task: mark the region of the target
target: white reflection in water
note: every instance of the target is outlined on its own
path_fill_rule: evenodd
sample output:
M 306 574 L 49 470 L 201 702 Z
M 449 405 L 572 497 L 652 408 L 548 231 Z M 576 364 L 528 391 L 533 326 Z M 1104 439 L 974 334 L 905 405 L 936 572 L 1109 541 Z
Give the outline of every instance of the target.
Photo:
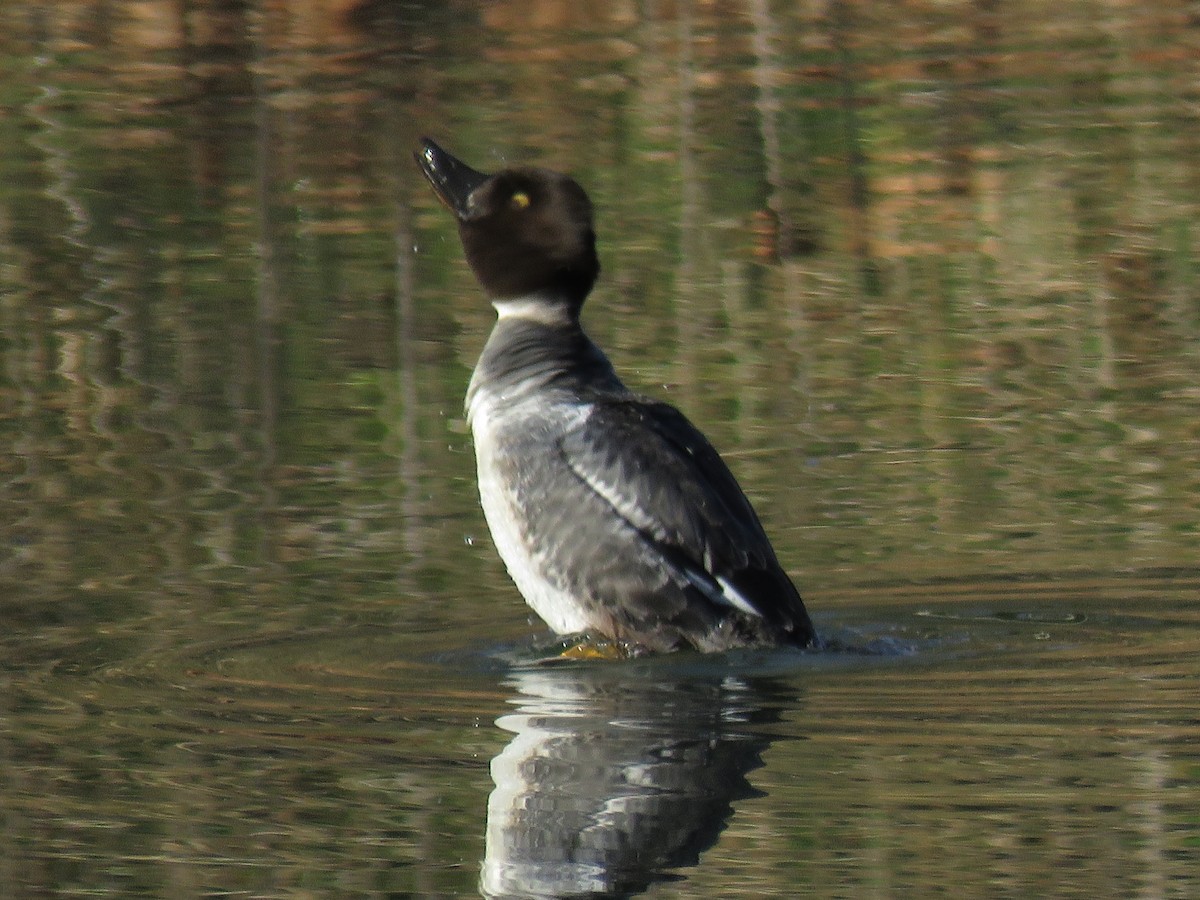
M 776 717 L 766 698 L 779 687 L 733 677 L 663 678 L 640 668 L 624 675 L 585 667 L 520 671 L 513 676 L 518 711 L 500 718 L 497 724 L 515 736 L 491 763 L 495 788 L 488 801 L 486 854 L 482 870 L 482 890 L 489 897 L 532 896 L 540 897 L 627 893 L 669 876 L 666 870 L 696 864 L 701 853 L 714 843 L 730 819 L 735 801 L 756 795 L 745 775 L 761 765 L 761 753 L 771 740 L 756 727 Z

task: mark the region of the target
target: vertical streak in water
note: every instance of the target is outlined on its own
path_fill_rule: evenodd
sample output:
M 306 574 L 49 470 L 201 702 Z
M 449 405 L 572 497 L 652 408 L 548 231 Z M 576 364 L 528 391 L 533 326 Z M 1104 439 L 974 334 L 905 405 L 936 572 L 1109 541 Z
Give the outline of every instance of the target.
M 853 56 L 848 43 L 854 24 L 849 3 L 845 0 L 834 0 L 831 11 L 831 36 L 838 61 L 838 80 L 841 91 L 842 119 L 848 172 L 850 181 L 850 205 L 854 215 L 852 225 L 854 254 L 859 261 L 862 286 L 870 297 L 877 295 L 880 289 L 877 269 L 872 257 L 868 216 L 869 190 L 866 169 L 866 157 L 863 151 L 857 112 L 858 99 L 855 89 L 855 76 Z
M 49 398 L 61 407 L 62 424 L 91 452 L 97 452 L 98 438 L 103 437 L 111 447 L 110 435 L 99 433 L 95 427 L 96 385 L 92 376 L 93 362 L 97 357 L 96 329 L 89 324 L 79 327 L 62 327 L 60 313 L 77 313 L 84 305 L 95 303 L 95 249 L 90 245 L 95 226 L 79 183 L 78 139 L 59 106 L 62 92 L 53 79 L 63 74 L 53 65 L 55 37 L 45 16 L 38 12 L 33 15 L 33 27 L 39 47 L 32 78 L 39 95 L 24 108 L 34 126 L 28 143 L 42 154 L 45 184 L 41 192 L 62 209 L 66 221 L 56 236 L 55 252 L 62 265 L 70 268 L 79 300 L 78 309 L 61 301 L 48 310 L 35 306 L 33 330 L 30 377 L 27 408 L 31 414 L 28 452 L 22 454 L 25 470 L 16 480 L 41 486 L 54 469 L 42 469 L 46 449 L 45 430 L 39 409 Z M 24 518 L 31 522 L 26 530 L 38 538 L 28 542 L 29 550 L 66 561 L 71 555 L 66 531 L 51 513 L 49 504 L 38 504 L 36 512 Z M 59 562 L 47 578 L 70 578 L 69 567 Z M 48 378 L 52 373 L 62 379 L 63 388 L 51 388 Z
M 757 88 L 756 105 L 758 110 L 768 189 L 767 206 L 775 215 L 777 224 L 773 236 L 775 258 L 784 256 L 781 236 L 790 232 L 786 222 L 782 199 L 783 178 L 780 140 L 778 126 L 780 103 L 777 92 L 778 70 L 772 48 L 775 31 L 768 0 L 749 0 L 749 13 L 752 24 L 751 40 L 755 56 L 754 81 Z
M 677 59 L 679 134 L 679 162 L 681 183 L 680 254 L 677 291 L 673 310 L 676 316 L 679 352 L 680 382 L 685 397 L 692 400 L 696 387 L 695 354 L 701 345 L 697 301 L 697 263 L 700 247 L 700 224 L 702 209 L 698 169 L 693 150 L 695 135 L 695 76 L 692 49 L 693 34 L 692 25 L 693 8 L 691 0 L 681 0 L 678 11 L 678 52 Z
M 255 135 L 255 209 L 258 228 L 257 251 L 256 320 L 255 340 L 257 353 L 256 372 L 258 382 L 260 455 L 258 485 L 262 500 L 258 503 L 261 560 L 264 565 L 275 561 L 273 522 L 278 505 L 274 479 L 277 455 L 278 403 L 277 366 L 280 312 L 278 239 L 273 206 L 273 172 L 271 164 L 275 147 L 270 91 L 267 81 L 269 56 L 264 11 L 260 9 L 253 19 L 253 42 L 254 62 L 252 74 Z
M 418 431 L 417 427 L 418 397 L 416 378 L 414 284 L 414 240 L 409 192 L 403 190 L 409 181 L 399 176 L 401 159 L 393 158 L 389 160 L 393 183 L 395 268 L 395 304 L 397 371 L 401 445 L 397 461 L 401 491 L 400 528 L 404 560 L 397 570 L 397 588 L 404 593 L 413 588 L 412 577 L 421 549 Z M 408 120 L 393 90 L 387 95 L 388 120 L 396 130 L 389 145 L 394 150 L 388 156 L 398 156 L 394 149 L 411 145 L 411 138 L 399 124 Z
M 1170 895 L 1166 873 L 1171 855 L 1171 821 L 1163 802 L 1173 775 L 1172 766 L 1163 747 L 1139 741 L 1124 749 L 1133 767 L 1131 782 L 1137 788 L 1135 797 L 1141 798 L 1128 800 L 1127 808 L 1134 827 L 1141 838 L 1136 856 L 1142 864 L 1141 883 L 1137 898 L 1156 898 Z M 1138 679 L 1139 685 L 1144 687 L 1145 679 Z M 1148 701 L 1153 702 L 1153 697 L 1145 697 Z
M 782 276 L 782 293 L 785 306 L 782 319 L 794 337 L 789 355 L 798 367 L 794 381 L 797 393 L 808 395 L 808 375 L 806 367 L 812 355 L 800 351 L 808 336 L 802 282 L 806 280 L 793 246 L 793 225 L 784 201 L 783 154 L 779 126 L 782 109 L 778 91 L 780 69 L 775 50 L 778 30 L 771 12 L 769 0 L 749 0 L 749 14 L 753 28 L 751 37 L 755 58 L 753 78 L 757 90 L 756 98 L 768 193 L 766 200 L 767 208 L 774 216 L 771 250 L 773 260 L 781 263 L 778 268 Z

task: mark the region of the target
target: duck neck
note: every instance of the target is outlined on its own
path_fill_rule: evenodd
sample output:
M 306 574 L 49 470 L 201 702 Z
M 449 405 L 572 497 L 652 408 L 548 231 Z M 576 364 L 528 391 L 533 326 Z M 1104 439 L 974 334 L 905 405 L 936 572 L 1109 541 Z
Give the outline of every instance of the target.
M 485 393 L 492 401 L 511 402 L 538 391 L 558 389 L 572 391 L 621 387 L 607 356 L 584 334 L 579 317 L 580 304 L 536 296 L 493 301 L 499 316 L 475 368 L 467 396 L 467 407 L 471 410 L 477 397 Z

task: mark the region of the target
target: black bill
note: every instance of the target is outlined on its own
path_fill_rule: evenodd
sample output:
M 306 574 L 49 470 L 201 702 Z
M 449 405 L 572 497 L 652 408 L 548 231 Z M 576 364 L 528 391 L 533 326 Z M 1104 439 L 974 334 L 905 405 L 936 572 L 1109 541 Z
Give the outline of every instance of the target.
M 446 151 L 433 141 L 423 137 L 421 150 L 414 153 L 414 157 L 438 196 L 454 213 L 460 219 L 469 219 L 471 212 L 469 199 L 472 192 L 490 176 L 475 170 Z

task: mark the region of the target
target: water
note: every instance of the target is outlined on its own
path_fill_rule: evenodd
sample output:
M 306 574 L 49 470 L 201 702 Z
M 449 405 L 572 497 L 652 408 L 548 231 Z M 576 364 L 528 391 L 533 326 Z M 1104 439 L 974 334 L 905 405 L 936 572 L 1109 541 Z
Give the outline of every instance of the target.
M 999 6 L 691 4 L 281 5 L 13 4 L 0 8 L 0 472 L 0 894 L 7 896 L 460 896 L 586 891 L 664 896 L 1195 896 L 1200 869 L 1200 565 L 1200 444 L 1196 26 L 1187 3 Z M 680 404 L 723 451 L 755 501 L 830 650 L 557 665 L 537 662 L 545 640 L 498 564 L 477 506 L 461 396 L 492 317 L 463 266 L 453 229 L 409 158 L 422 133 L 482 168 L 526 160 L 572 170 L 596 202 L 604 274 L 585 321 L 630 383 Z

